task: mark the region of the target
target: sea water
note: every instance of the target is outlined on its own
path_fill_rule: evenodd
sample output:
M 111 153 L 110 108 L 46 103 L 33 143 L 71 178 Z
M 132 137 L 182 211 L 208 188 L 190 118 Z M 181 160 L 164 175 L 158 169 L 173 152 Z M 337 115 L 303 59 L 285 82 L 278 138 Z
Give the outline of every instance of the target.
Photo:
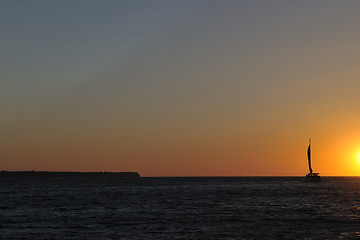
M 24 178 L 0 178 L 0 239 L 360 239 L 360 178 L 342 177 L 322 177 L 322 181 L 317 183 L 306 182 L 304 178 L 295 177 L 263 178 L 226 177 L 196 178 L 142 178 L 130 180 L 106 178 Z

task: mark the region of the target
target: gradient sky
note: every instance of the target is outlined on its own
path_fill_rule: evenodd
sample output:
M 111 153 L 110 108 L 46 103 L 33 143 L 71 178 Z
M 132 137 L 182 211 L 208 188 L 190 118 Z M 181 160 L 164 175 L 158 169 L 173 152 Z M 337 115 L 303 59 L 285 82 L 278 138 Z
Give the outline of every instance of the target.
M 266 1 L 196 0 L 174 1 L 161 0 L 97 1 L 90 0 L 66 1 L 3 1 L 0 6 L 0 170 L 98 171 L 137 171 L 143 176 L 302 176 L 308 172 L 306 153 L 308 138 L 312 137 L 314 162 L 313 169 L 323 175 L 360 175 L 360 94 L 360 1 Z

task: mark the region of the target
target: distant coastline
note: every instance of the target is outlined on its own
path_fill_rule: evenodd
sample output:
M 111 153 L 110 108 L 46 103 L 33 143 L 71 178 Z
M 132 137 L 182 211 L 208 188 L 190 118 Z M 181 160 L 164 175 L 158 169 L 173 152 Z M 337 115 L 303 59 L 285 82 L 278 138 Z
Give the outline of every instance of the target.
M 89 177 L 98 178 L 96 177 L 105 178 L 122 178 L 131 179 L 140 178 L 140 174 L 137 172 L 66 172 L 44 171 L 6 171 L 2 170 L 4 171 L 0 171 L 0 177 Z

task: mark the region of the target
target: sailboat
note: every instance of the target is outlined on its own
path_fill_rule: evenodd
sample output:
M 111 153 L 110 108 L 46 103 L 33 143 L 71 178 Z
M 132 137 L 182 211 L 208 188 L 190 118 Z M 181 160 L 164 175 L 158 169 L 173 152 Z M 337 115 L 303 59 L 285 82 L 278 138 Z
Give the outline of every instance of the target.
M 319 173 L 317 173 L 313 172 L 311 165 L 311 137 L 309 140 L 309 144 L 307 152 L 308 160 L 309 169 L 309 173 L 306 175 L 306 179 L 310 181 L 320 181 L 320 177 Z

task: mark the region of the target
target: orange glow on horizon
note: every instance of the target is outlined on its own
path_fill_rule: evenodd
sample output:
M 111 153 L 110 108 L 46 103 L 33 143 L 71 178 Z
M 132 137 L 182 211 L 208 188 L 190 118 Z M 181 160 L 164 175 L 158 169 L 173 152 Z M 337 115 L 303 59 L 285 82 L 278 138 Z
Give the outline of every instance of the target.
M 326 153 L 324 153 L 325 159 L 323 159 L 321 164 L 325 166 L 330 173 L 325 175 L 330 175 L 353 176 L 360 176 L 360 142 L 356 139 L 357 135 L 355 133 L 353 136 L 349 135 L 345 137 L 339 138 L 335 141 L 332 147 L 328 149 Z

